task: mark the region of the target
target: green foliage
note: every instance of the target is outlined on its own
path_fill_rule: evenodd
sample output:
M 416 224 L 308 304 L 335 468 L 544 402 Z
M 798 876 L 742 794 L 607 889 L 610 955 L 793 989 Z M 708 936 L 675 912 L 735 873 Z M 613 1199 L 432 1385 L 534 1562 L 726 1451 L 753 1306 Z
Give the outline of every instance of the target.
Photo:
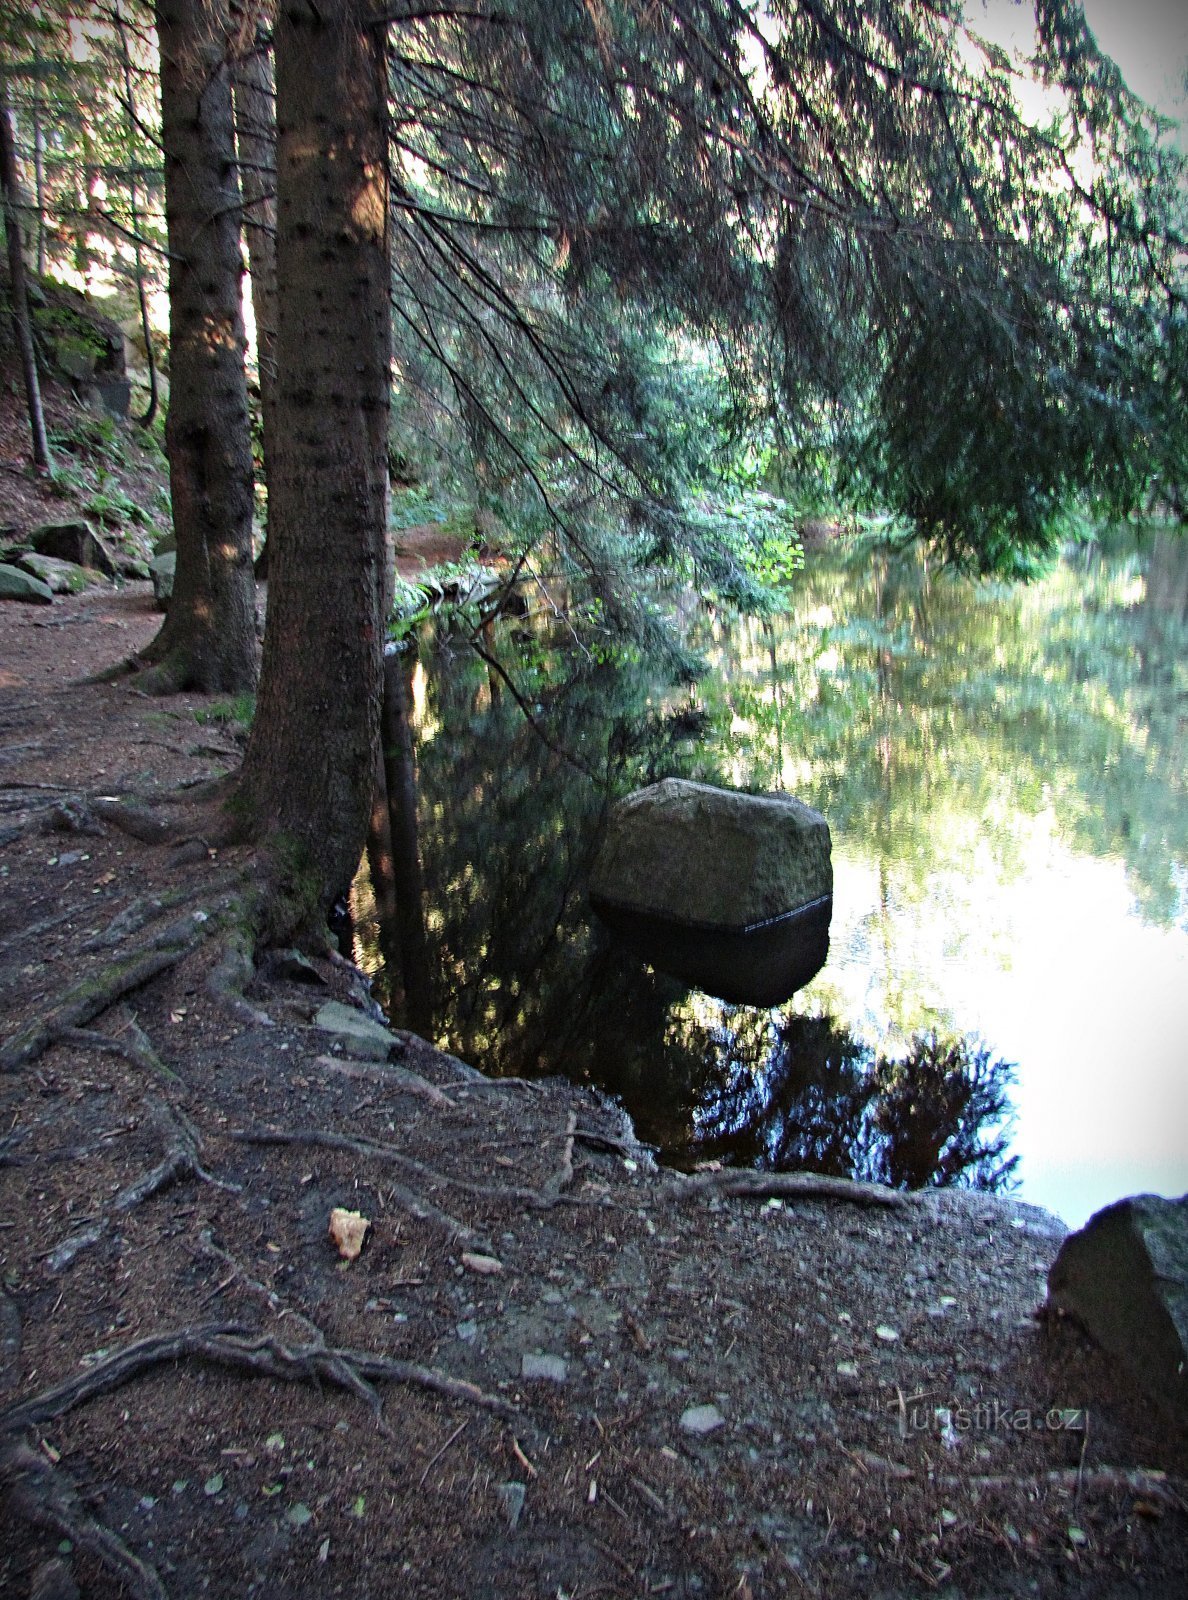
M 250 728 L 255 715 L 256 703 L 255 695 L 249 692 L 241 692 L 230 696 L 213 698 L 208 704 L 194 708 L 194 718 L 198 723 L 208 726 L 229 726 L 245 730 Z

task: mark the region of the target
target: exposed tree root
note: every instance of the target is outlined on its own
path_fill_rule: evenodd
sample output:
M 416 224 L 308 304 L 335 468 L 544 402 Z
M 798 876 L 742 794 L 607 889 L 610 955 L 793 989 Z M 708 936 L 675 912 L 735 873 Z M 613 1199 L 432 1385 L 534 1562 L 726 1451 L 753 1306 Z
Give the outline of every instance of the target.
M 744 1169 L 723 1169 L 716 1171 L 702 1172 L 686 1177 L 668 1190 L 669 1197 L 676 1200 L 686 1200 L 707 1195 L 722 1197 L 836 1200 L 867 1207 L 902 1208 L 911 1205 L 913 1196 L 881 1185 L 863 1183 L 848 1179 L 804 1172 L 763 1172 Z
M 517 1186 L 488 1185 L 454 1177 L 435 1170 L 383 1142 L 349 1136 L 318 1129 L 281 1130 L 272 1128 L 250 1128 L 232 1133 L 234 1139 L 255 1145 L 307 1145 L 347 1151 L 365 1158 L 377 1160 L 402 1167 L 430 1183 L 455 1188 L 465 1193 L 488 1199 L 511 1201 L 538 1210 L 550 1210 L 565 1199 L 561 1191 L 572 1178 L 572 1131 L 567 1129 L 568 1160 L 548 1182 L 543 1191 Z
M 198 1248 L 201 1254 L 218 1261 L 228 1268 L 229 1277 L 217 1287 L 219 1291 L 232 1281 L 237 1281 L 250 1292 L 261 1297 L 279 1319 L 291 1318 L 303 1325 L 304 1331 L 315 1342 L 325 1345 L 325 1336 L 320 1328 L 301 1312 L 290 1306 L 270 1287 L 252 1276 L 244 1266 L 214 1241 L 212 1231 L 207 1227 L 199 1233 Z
M 94 1557 L 122 1583 L 135 1600 L 167 1600 L 167 1593 L 156 1570 L 132 1553 L 115 1532 L 95 1519 L 82 1503 L 71 1482 L 46 1457 L 23 1443 L 13 1442 L 0 1452 L 0 1484 L 6 1488 L 9 1511 L 38 1526 L 50 1529 Z
M 244 927 L 240 926 L 232 929 L 224 938 L 221 957 L 208 977 L 206 986 L 208 995 L 225 1010 L 250 1026 L 275 1027 L 273 1019 L 264 1011 L 252 1005 L 244 996 L 244 991 L 255 975 L 252 940 Z
M 456 1109 L 456 1102 L 452 1100 L 436 1086 L 418 1074 L 395 1064 L 377 1065 L 326 1055 L 316 1057 L 315 1065 L 353 1079 L 361 1079 L 380 1084 L 388 1088 L 423 1098 L 438 1109 L 447 1110 Z
M 343 1149 L 367 1158 L 385 1160 L 407 1165 L 425 1175 L 429 1170 L 387 1146 L 370 1140 L 354 1140 L 346 1136 L 311 1130 L 299 1130 L 291 1134 L 276 1129 L 249 1129 L 233 1133 L 231 1137 L 242 1142 L 263 1145 L 319 1145 L 326 1148 Z M 416 1192 L 397 1184 L 390 1188 L 389 1197 L 418 1219 L 432 1222 L 445 1229 L 451 1236 L 466 1241 L 475 1237 L 474 1230 L 454 1216 L 444 1211 Z M 444 1184 L 453 1181 L 442 1177 L 438 1180 Z
M 0 1047 L 0 1072 L 11 1072 L 38 1059 L 64 1032 L 84 1026 L 110 1008 L 117 1000 L 183 961 L 205 938 L 208 913 L 198 911 L 174 925 L 139 950 L 117 959 L 109 966 L 75 984 L 49 1014 L 35 1019 Z
M 106 1215 L 66 1238 L 49 1255 L 47 1263 L 51 1271 L 60 1272 L 84 1250 L 99 1242 L 112 1228 L 117 1217 L 128 1212 L 147 1199 L 175 1183 L 192 1178 L 239 1193 L 239 1186 L 216 1178 L 203 1167 L 200 1158 L 200 1141 L 197 1132 L 183 1112 L 162 1102 L 150 1101 L 149 1107 L 154 1120 L 168 1140 L 165 1155 L 157 1165 L 118 1193 Z
M 181 836 L 177 824 L 161 817 L 146 807 L 110 797 L 97 797 L 90 802 L 91 810 L 100 818 L 124 833 L 146 844 L 157 845 L 174 842 Z
M 138 1340 L 51 1388 L 0 1411 L 0 1435 L 16 1433 L 28 1427 L 45 1424 L 163 1364 L 193 1359 L 228 1369 L 286 1381 L 325 1383 L 358 1395 L 370 1406 L 379 1399 L 367 1391 L 373 1381 L 394 1382 L 424 1389 L 450 1399 L 503 1415 L 514 1415 L 517 1409 L 508 1401 L 434 1368 L 365 1351 L 315 1344 L 288 1347 L 272 1336 L 229 1323 L 182 1328 Z
M 127 1040 L 88 1029 L 66 1028 L 57 1035 L 58 1042 L 100 1052 L 117 1055 L 140 1069 L 160 1075 L 176 1085 L 182 1082 L 178 1074 L 166 1065 L 151 1047 L 140 1029 L 141 1037 Z

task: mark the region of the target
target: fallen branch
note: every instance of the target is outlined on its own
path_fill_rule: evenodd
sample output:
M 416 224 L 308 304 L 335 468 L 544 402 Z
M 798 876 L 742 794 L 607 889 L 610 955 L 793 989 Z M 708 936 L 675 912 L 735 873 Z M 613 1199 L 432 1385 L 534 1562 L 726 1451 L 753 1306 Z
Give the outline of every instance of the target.
M 72 1484 L 44 1455 L 17 1441 L 0 1452 L 0 1484 L 6 1488 L 9 1511 L 35 1525 L 52 1530 L 99 1561 L 136 1600 L 167 1600 L 167 1593 L 156 1570 L 134 1554 L 112 1529 L 96 1520 L 84 1506 Z
M 0 1411 L 0 1435 L 47 1423 L 163 1364 L 193 1359 L 234 1370 L 285 1381 L 322 1382 L 360 1395 L 360 1380 L 395 1382 L 426 1389 L 444 1397 L 504 1415 L 516 1415 L 516 1408 L 506 1400 L 433 1368 L 360 1350 L 315 1344 L 289 1347 L 273 1337 L 235 1325 L 224 1324 L 180 1329 L 139 1340 L 47 1390 Z
M 841 1201 L 867 1207 L 902 1208 L 911 1204 L 913 1197 L 907 1193 L 875 1184 L 806 1172 L 765 1172 L 733 1168 L 699 1173 L 684 1178 L 668 1190 L 669 1198 L 683 1200 L 705 1196 L 801 1200 L 812 1199 Z
M 1082 1471 L 1076 1468 L 1055 1469 L 1039 1474 L 1018 1476 L 1004 1475 L 959 1476 L 949 1475 L 937 1478 L 936 1482 L 946 1487 L 966 1487 L 981 1490 L 1001 1490 L 1013 1492 L 1031 1487 L 1047 1487 L 1073 1494 L 1123 1492 L 1188 1512 L 1188 1501 L 1174 1489 L 1167 1473 L 1156 1469 L 1124 1469 L 1102 1466 Z
M 180 963 L 200 944 L 205 935 L 206 912 L 197 912 L 170 930 L 178 942 L 143 949 L 116 960 L 108 967 L 74 985 L 55 1008 L 45 1016 L 34 1020 L 0 1047 L 0 1072 L 11 1072 L 38 1059 L 65 1031 L 81 1027 L 107 1010 L 120 998 Z

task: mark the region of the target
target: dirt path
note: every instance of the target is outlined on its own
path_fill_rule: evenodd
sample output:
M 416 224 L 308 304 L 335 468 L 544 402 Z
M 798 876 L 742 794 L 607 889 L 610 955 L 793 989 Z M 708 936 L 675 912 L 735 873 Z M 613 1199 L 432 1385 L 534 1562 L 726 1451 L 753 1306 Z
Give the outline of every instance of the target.
M 637 1596 L 1178 1595 L 1185 1554 L 1187 1444 L 1070 1329 L 1035 1318 L 1061 1228 L 1035 1209 L 961 1195 L 729 1196 L 653 1170 L 616 1109 L 563 1083 L 490 1082 L 410 1035 L 393 1035 L 382 1062 L 313 1022 L 325 1002 L 362 1003 L 361 983 L 344 965 L 275 960 L 238 1001 L 217 981 L 218 928 L 241 862 L 194 839 L 155 844 L 133 836 L 99 797 L 131 794 L 183 818 L 185 786 L 233 766 L 238 743 L 200 697 L 149 702 L 130 685 L 84 686 L 74 681 L 143 644 L 158 624 L 143 586 L 43 608 L 0 605 L 0 1058 L 0 1362 L 1 1594 L 27 1596 L 42 1563 L 60 1551 L 85 1596 Z M 335 1206 L 371 1219 L 359 1259 L 341 1261 L 326 1231 Z M 1089 1432 L 1033 1426 L 1056 1408 L 1088 1408 Z

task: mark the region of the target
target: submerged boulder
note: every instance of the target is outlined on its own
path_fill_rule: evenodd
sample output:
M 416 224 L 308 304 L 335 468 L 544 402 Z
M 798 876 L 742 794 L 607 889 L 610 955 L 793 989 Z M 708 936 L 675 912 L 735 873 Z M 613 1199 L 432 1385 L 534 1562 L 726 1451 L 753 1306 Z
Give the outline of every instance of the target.
M 823 816 L 787 794 L 750 795 L 680 779 L 668 779 L 632 794 L 614 808 L 589 886 L 592 907 L 609 928 L 653 965 L 724 999 L 772 1005 L 805 983 L 823 963 L 827 950 L 833 886 L 829 829 Z
M 1047 1276 L 1049 1306 L 1073 1318 L 1099 1347 L 1128 1368 L 1141 1387 L 1182 1420 L 1188 1420 L 1188 1195 L 1173 1201 L 1150 1194 L 1119 1201 L 1093 1215 L 1084 1228 L 1066 1238 Z

